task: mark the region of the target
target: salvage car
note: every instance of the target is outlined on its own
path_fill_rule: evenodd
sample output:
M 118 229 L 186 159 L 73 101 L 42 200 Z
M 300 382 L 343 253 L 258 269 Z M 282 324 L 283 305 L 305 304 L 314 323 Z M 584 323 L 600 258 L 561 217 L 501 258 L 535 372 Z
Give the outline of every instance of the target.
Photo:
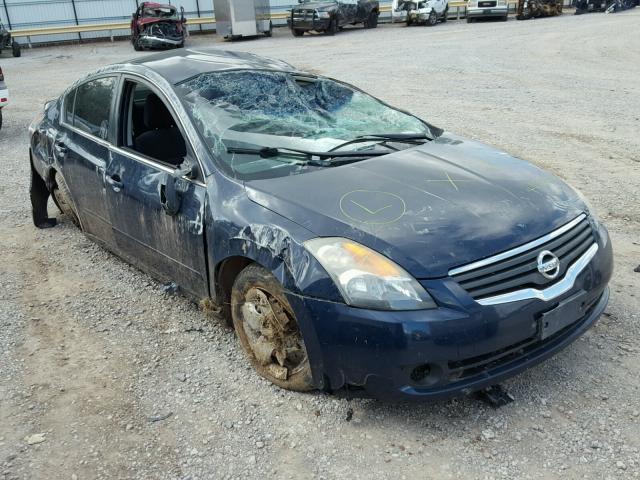
M 4 75 L 1 66 L 0 68 L 0 129 L 2 128 L 3 118 L 2 111 L 4 107 L 8 105 L 9 99 L 9 93 L 5 83 Z
M 508 21 L 508 5 L 507 0 L 469 0 L 469 1 L 466 7 L 466 13 L 467 23 L 471 23 L 480 18 L 497 18 L 503 21 Z
M 143 2 L 132 15 L 131 28 L 131 41 L 136 51 L 144 50 L 144 48 L 157 49 L 180 48 L 184 47 L 185 40 L 188 35 L 188 31 L 183 7 L 179 13 L 177 8 L 172 5 L 168 5 L 150 2 Z
M 100 69 L 70 86 L 57 100 L 49 102 L 30 128 L 31 196 L 35 226 L 52 228 L 58 220 L 47 213 L 48 196 L 89 237 L 129 262 L 195 299 L 219 306 L 233 325 L 248 359 L 258 373 L 280 387 L 301 391 L 315 389 L 388 399 L 435 399 L 482 390 L 537 364 L 566 347 L 592 327 L 608 303 L 613 252 L 607 231 L 580 194 L 554 175 L 493 147 L 447 132 L 342 82 L 297 69 L 289 64 L 248 54 L 210 49 L 186 50 L 162 53 Z
M 17 41 L 13 40 L 10 32 L 6 28 L 0 20 L 0 55 L 4 49 L 11 49 L 14 57 L 21 57 L 21 49 L 20 45 Z
M 334 35 L 344 26 L 362 23 L 365 28 L 376 28 L 378 24 L 379 11 L 379 2 L 370 0 L 331 0 L 327 1 L 307 0 L 299 0 L 299 6 L 293 8 L 287 22 L 294 36 L 299 37 L 310 31 L 323 32 L 327 35 Z
M 439 21 L 446 22 L 448 19 L 448 0 L 422 0 L 418 1 L 408 1 L 406 22 L 407 26 L 416 25 L 420 25 L 435 26 Z
M 520 20 L 561 15 L 563 8 L 563 0 L 518 0 L 516 8 L 516 18 Z

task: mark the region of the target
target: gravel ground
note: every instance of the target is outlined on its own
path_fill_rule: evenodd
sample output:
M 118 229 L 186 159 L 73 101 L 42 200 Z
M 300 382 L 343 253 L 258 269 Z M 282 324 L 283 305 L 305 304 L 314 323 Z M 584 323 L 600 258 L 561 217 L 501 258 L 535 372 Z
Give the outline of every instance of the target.
M 57 96 L 70 82 L 93 68 L 135 56 L 130 44 L 123 42 L 27 50 L 21 59 L 1 59 L 12 98 L 0 136 L 0 200 L 0 479 L 72 479 L 345 478 L 611 479 L 640 477 L 639 274 L 633 271 L 640 262 L 640 83 L 640 9 L 612 15 L 569 16 L 524 22 L 466 24 L 454 21 L 432 28 L 382 26 L 374 32 L 353 28 L 332 38 L 318 36 L 296 39 L 281 29 L 272 38 L 223 44 L 213 36 L 192 37 L 192 46 L 212 45 L 277 57 L 301 67 L 346 80 L 451 131 L 493 143 L 558 174 L 583 191 L 612 232 L 616 264 L 610 306 L 598 325 L 572 346 L 549 361 L 504 384 L 516 400 L 498 411 L 470 398 L 420 405 L 391 405 L 369 400 L 347 400 L 321 394 L 294 394 L 277 389 L 253 374 L 234 335 L 214 314 L 205 314 L 184 298 L 164 294 L 162 286 L 89 241 L 65 219 L 58 228 L 40 232 L 31 225 L 28 198 L 27 127 L 45 100 Z

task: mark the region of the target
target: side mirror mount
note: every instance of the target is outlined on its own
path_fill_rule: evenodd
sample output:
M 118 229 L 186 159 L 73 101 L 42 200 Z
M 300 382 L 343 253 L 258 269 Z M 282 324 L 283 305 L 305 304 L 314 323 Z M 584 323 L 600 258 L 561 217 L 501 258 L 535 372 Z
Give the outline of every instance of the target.
M 197 164 L 190 157 L 185 157 L 183 163 L 171 173 L 166 173 L 164 184 L 161 186 L 160 195 L 161 204 L 167 215 L 173 216 L 179 213 L 181 207 L 183 195 L 187 193 L 190 183 L 188 180 L 197 178 L 199 170 Z

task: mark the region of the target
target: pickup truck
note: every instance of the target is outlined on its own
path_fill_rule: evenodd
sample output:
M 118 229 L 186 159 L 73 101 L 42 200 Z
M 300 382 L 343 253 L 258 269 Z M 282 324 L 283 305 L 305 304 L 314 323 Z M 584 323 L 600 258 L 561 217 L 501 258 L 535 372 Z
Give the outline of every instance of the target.
M 345 25 L 362 23 L 365 28 L 376 28 L 378 24 L 379 8 L 379 2 L 370 0 L 345 0 L 321 1 L 299 0 L 299 6 L 292 9 L 288 21 L 288 25 L 294 36 L 299 37 L 310 31 L 323 32 L 327 35 L 333 35 Z

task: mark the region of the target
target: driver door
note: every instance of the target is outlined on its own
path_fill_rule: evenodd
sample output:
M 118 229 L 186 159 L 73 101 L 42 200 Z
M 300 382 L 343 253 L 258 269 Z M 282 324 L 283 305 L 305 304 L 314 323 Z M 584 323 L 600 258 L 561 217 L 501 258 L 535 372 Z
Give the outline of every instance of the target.
M 184 164 L 197 165 L 195 157 L 187 146 L 184 135 L 169 104 L 160 92 L 142 80 L 125 77 L 121 84 L 118 105 L 118 129 L 117 146 L 110 149 L 109 158 L 105 174 L 108 207 L 118 251 L 125 259 L 163 281 L 174 281 L 180 288 L 198 298 L 208 297 L 208 282 L 205 255 L 204 220 L 206 189 L 198 168 L 185 171 Z M 175 173 L 182 166 L 184 171 Z

